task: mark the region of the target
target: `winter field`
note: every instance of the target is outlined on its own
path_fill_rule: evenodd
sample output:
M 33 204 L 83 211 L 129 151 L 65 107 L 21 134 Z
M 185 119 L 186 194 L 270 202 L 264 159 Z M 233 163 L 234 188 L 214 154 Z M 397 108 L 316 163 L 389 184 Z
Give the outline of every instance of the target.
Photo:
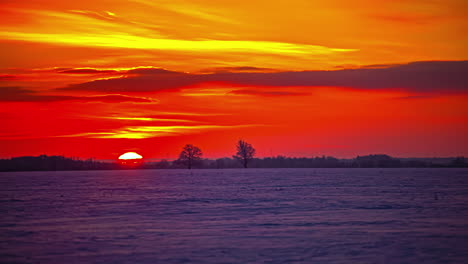
M 0 263 L 244 263 L 468 263 L 468 169 L 234 169 L 214 170 L 140 170 L 106 171 L 30 172 L 0 173 Z

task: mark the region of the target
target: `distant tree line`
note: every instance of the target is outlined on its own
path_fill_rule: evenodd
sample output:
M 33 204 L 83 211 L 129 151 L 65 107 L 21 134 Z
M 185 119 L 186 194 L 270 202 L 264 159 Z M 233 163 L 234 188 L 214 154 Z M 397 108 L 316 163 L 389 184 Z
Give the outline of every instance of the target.
M 125 167 L 117 163 L 96 161 L 91 159 L 83 160 L 61 157 L 63 156 L 50 156 L 42 155 L 37 157 L 20 157 L 9 159 L 0 159 L 0 171 L 47 171 L 70 170 L 104 170 L 127 169 L 182 169 L 186 168 L 211 169 L 243 168 L 245 165 L 236 158 L 202 159 L 201 157 L 192 161 L 191 165 L 178 159 L 173 161 L 163 160 L 156 162 L 147 162 L 137 167 Z M 311 158 L 299 157 L 288 157 L 282 156 L 259 158 L 253 158 L 248 161 L 249 168 L 436 168 L 449 167 L 468 168 L 468 163 L 467 159 L 463 157 L 449 158 L 412 159 L 406 158 L 393 158 L 387 155 L 369 155 L 365 156 L 361 156 L 351 159 L 340 159 L 324 156 Z
M 253 158 L 248 161 L 248 168 L 438 168 L 449 167 L 468 168 L 468 161 L 465 157 L 445 158 L 395 158 L 382 154 L 376 155 L 356 156 L 358 157 L 350 159 L 339 159 L 329 156 L 323 156 L 310 158 L 306 157 L 288 157 L 282 156 L 259 158 Z M 239 162 L 238 158 L 226 158 L 215 159 L 202 159 L 198 160 L 194 168 L 207 169 L 215 169 L 240 168 L 244 167 L 243 162 Z M 159 162 L 147 163 L 146 168 L 161 169 L 175 169 L 186 168 L 179 163 L 165 160 Z
M 29 156 L 21 157 L 17 157 L 9 159 L 0 159 L 0 171 L 48 171 L 71 170 L 99 170 L 114 169 L 116 168 L 116 164 L 105 162 L 96 161 L 92 159 L 83 160 L 71 158 L 67 158 L 62 156 L 53 156 L 41 155 L 36 157 Z

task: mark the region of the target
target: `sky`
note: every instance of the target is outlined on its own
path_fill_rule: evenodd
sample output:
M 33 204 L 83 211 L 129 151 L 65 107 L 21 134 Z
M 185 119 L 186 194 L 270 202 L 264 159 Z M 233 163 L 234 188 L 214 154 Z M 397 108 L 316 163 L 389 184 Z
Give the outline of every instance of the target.
M 260 157 L 281 155 L 305 157 L 327 155 L 345 158 L 361 155 L 383 153 L 399 157 L 468 156 L 468 36 L 467 1 L 461 0 L 331 0 L 325 1 L 303 0 L 275 1 L 251 0 L 183 0 L 82 0 L 78 1 L 34 0 L 24 1 L 0 0 L 0 158 L 42 154 L 84 158 L 115 159 L 124 152 L 134 151 L 149 159 L 174 159 L 185 144 L 193 144 L 201 148 L 207 158 L 228 157 L 234 154 L 236 141 L 242 139 L 252 144 Z

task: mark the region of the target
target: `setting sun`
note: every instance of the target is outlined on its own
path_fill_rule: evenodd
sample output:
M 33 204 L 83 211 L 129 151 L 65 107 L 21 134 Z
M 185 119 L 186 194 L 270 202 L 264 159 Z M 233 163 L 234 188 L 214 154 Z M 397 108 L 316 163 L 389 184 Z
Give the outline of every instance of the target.
M 142 156 L 134 152 L 128 152 L 123 154 L 117 159 L 122 160 L 127 160 L 138 159 L 142 159 Z

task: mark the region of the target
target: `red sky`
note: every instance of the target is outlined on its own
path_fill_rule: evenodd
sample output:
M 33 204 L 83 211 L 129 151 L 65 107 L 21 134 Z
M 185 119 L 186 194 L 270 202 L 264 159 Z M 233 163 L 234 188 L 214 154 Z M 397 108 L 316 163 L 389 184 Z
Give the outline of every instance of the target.
M 251 1 L 234 0 L 212 1 L 87 0 L 75 1 L 40 0 L 6 1 L 0 2 L 0 150 L 0 157 L 47 154 L 112 160 L 127 151 L 135 151 L 147 158 L 175 158 L 183 145 L 190 143 L 198 146 L 211 158 L 233 155 L 236 140 L 241 138 L 253 144 L 260 156 L 280 155 L 297 156 L 333 155 L 342 158 L 381 152 L 394 156 L 468 156 L 468 71 L 467 2 L 462 0 L 362 1 L 331 0 Z

